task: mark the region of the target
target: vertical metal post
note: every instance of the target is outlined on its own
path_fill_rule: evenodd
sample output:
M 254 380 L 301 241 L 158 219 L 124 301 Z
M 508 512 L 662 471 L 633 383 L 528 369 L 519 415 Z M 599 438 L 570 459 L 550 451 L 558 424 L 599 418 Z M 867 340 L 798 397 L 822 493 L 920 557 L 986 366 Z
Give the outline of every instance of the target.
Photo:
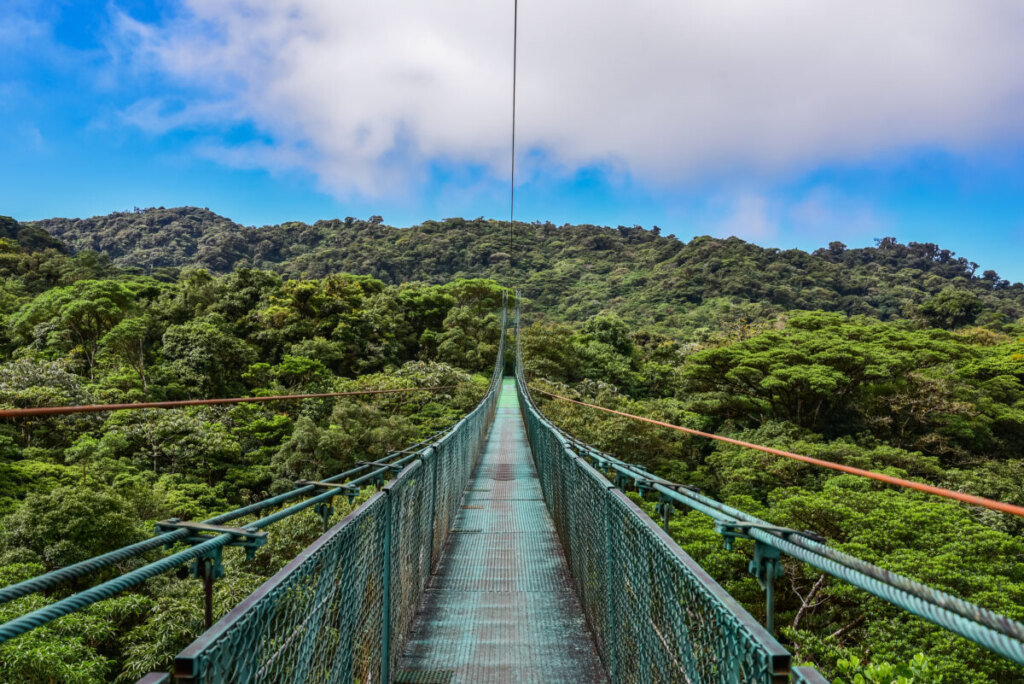
M 391 619 L 391 556 L 392 498 L 390 489 L 385 489 L 385 521 L 384 544 L 384 565 L 382 601 L 382 610 L 381 683 L 386 684 L 390 681 L 390 661 Z
M 328 532 L 330 517 L 333 512 L 333 506 L 328 502 L 322 502 L 314 506 L 314 511 L 320 515 L 322 520 L 322 529 L 323 533 Z
M 613 576 L 615 570 L 614 553 L 614 532 L 612 528 L 612 511 L 611 490 L 606 488 L 605 505 L 605 596 L 606 611 L 605 620 L 606 624 L 605 643 L 608 660 L 607 666 L 611 683 L 616 682 L 618 674 L 616 650 L 617 643 L 616 630 L 616 615 L 614 603 L 616 586 Z
M 661 513 L 662 527 L 665 532 L 669 534 L 669 523 L 674 510 L 673 502 L 666 496 L 662 493 L 659 503 L 659 512 Z
M 201 558 L 196 561 L 202 564 L 202 575 L 204 587 L 204 617 L 205 629 L 209 630 L 213 624 L 213 570 L 214 562 L 212 558 Z
M 423 454 L 421 458 L 425 460 L 429 457 L 432 467 L 432 485 L 430 494 L 431 528 L 429 543 L 428 560 L 428 574 L 433 573 L 433 562 L 434 538 L 438 523 L 437 519 L 436 500 L 436 492 L 438 485 L 438 458 L 434 447 L 430 447 Z
M 775 579 L 783 574 L 780 551 L 761 542 L 755 541 L 754 558 L 750 563 L 748 569 L 757 579 L 761 587 L 765 590 L 766 600 L 766 613 L 765 626 L 767 631 L 774 636 L 775 602 Z

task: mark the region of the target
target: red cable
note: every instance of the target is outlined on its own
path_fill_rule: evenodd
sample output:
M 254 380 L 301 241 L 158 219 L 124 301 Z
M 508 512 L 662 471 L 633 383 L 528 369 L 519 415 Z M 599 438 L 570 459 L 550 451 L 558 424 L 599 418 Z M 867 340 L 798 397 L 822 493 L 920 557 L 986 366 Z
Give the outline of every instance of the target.
M 687 433 L 693 435 L 736 445 L 804 462 L 813 465 L 864 477 L 899 486 L 1019 516 L 1024 517 L 1024 507 L 1019 506 L 916 482 L 879 473 L 793 453 L 676 425 L 583 402 L 549 392 L 533 387 L 532 390 L 558 399 L 594 409 Z
M 340 392 L 313 394 L 285 395 L 235 398 L 227 398 L 122 404 L 45 407 L 22 409 L 0 409 L 0 418 L 12 418 L 121 410 L 132 409 L 167 408 L 197 405 L 261 402 L 269 401 L 320 398 L 360 395 L 396 393 L 423 391 L 431 391 L 454 388 L 456 385 L 416 388 L 405 388 Z

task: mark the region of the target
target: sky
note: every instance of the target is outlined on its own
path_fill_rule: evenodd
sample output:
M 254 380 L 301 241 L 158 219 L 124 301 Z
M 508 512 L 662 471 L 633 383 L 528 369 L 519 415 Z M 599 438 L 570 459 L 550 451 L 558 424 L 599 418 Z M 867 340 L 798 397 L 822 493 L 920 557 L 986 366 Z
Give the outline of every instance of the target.
M 628 0 L 519 0 L 515 210 L 517 220 L 655 227 L 686 241 L 697 235 L 737 236 L 764 246 L 812 250 L 837 240 L 852 246 L 870 246 L 877 237 L 937 243 L 1011 280 L 1024 280 L 1024 4 L 1018 0 Z M 509 218 L 513 2 L 380 0 L 0 1 L 0 213 L 22 220 L 96 215 L 143 206 L 203 206 L 246 225 L 378 215 L 398 227 L 451 216 Z

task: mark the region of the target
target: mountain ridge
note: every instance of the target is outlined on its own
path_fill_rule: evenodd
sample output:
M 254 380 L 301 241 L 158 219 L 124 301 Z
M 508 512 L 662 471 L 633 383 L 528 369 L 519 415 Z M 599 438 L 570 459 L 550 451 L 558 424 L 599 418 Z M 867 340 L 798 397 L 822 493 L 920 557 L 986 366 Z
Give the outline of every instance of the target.
M 202 207 L 144 209 L 82 219 L 48 219 L 22 224 L 46 232 L 64 242 L 72 253 L 90 250 L 109 256 L 115 265 L 149 272 L 198 266 L 220 274 L 247 267 L 276 271 L 287 277 L 321 277 L 338 271 L 372 276 L 390 284 L 411 281 L 437 282 L 480 277 L 519 284 L 526 296 L 556 315 L 577 321 L 610 309 L 629 320 L 670 327 L 699 327 L 707 316 L 732 315 L 747 321 L 786 310 L 815 309 L 870 315 L 884 320 L 920 316 L 923 306 L 946 290 L 968 295 L 984 324 L 1014 321 L 1024 316 L 1024 285 L 1003 280 L 992 270 L 977 276 L 978 265 L 930 242 L 902 244 L 887 236 L 874 247 L 850 249 L 838 241 L 813 252 L 760 247 L 736 238 L 697 237 L 688 242 L 637 226 L 555 225 L 549 222 L 516 223 L 514 256 L 508 253 L 508 222 L 483 219 L 448 218 L 400 229 L 384 224 L 380 217 L 320 220 L 312 224 L 289 222 L 259 227 L 244 226 Z M 945 300 L 932 304 L 949 307 Z

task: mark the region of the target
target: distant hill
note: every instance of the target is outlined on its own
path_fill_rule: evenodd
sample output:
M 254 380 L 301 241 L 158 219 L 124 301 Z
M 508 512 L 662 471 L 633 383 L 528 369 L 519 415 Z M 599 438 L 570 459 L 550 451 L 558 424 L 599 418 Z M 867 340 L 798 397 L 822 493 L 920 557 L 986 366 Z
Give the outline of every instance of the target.
M 62 241 L 53 237 L 45 230 L 39 227 L 20 223 L 12 218 L 5 216 L 0 216 L 0 238 L 10 240 L 17 243 L 26 251 L 35 252 L 50 248 L 56 249 L 63 252 L 67 249 Z
M 697 237 L 688 243 L 637 226 L 612 228 L 588 225 L 516 224 L 514 255 L 510 258 L 507 221 L 453 218 L 401 229 L 385 225 L 379 218 L 292 222 L 258 228 L 243 226 L 203 208 L 183 207 L 117 213 L 85 219 L 56 218 L 24 224 L 29 229 L 43 229 L 76 252 L 92 250 L 108 255 L 116 265 L 146 270 L 199 266 L 220 274 L 245 267 L 273 270 L 292 277 L 320 277 L 333 272 L 368 274 L 390 283 L 410 281 L 442 282 L 461 277 L 485 277 L 508 283 L 510 276 L 534 302 L 558 316 L 578 320 L 611 309 L 627 319 L 666 327 L 695 329 L 733 319 L 738 325 L 789 309 L 824 309 L 891 319 L 931 316 L 936 325 L 944 320 L 992 325 L 1024 317 L 1024 285 L 1001 280 L 992 270 L 977 274 L 978 265 L 930 243 L 900 244 L 892 238 L 882 239 L 876 247 L 849 249 L 837 241 L 812 253 L 760 247 L 736 238 Z

